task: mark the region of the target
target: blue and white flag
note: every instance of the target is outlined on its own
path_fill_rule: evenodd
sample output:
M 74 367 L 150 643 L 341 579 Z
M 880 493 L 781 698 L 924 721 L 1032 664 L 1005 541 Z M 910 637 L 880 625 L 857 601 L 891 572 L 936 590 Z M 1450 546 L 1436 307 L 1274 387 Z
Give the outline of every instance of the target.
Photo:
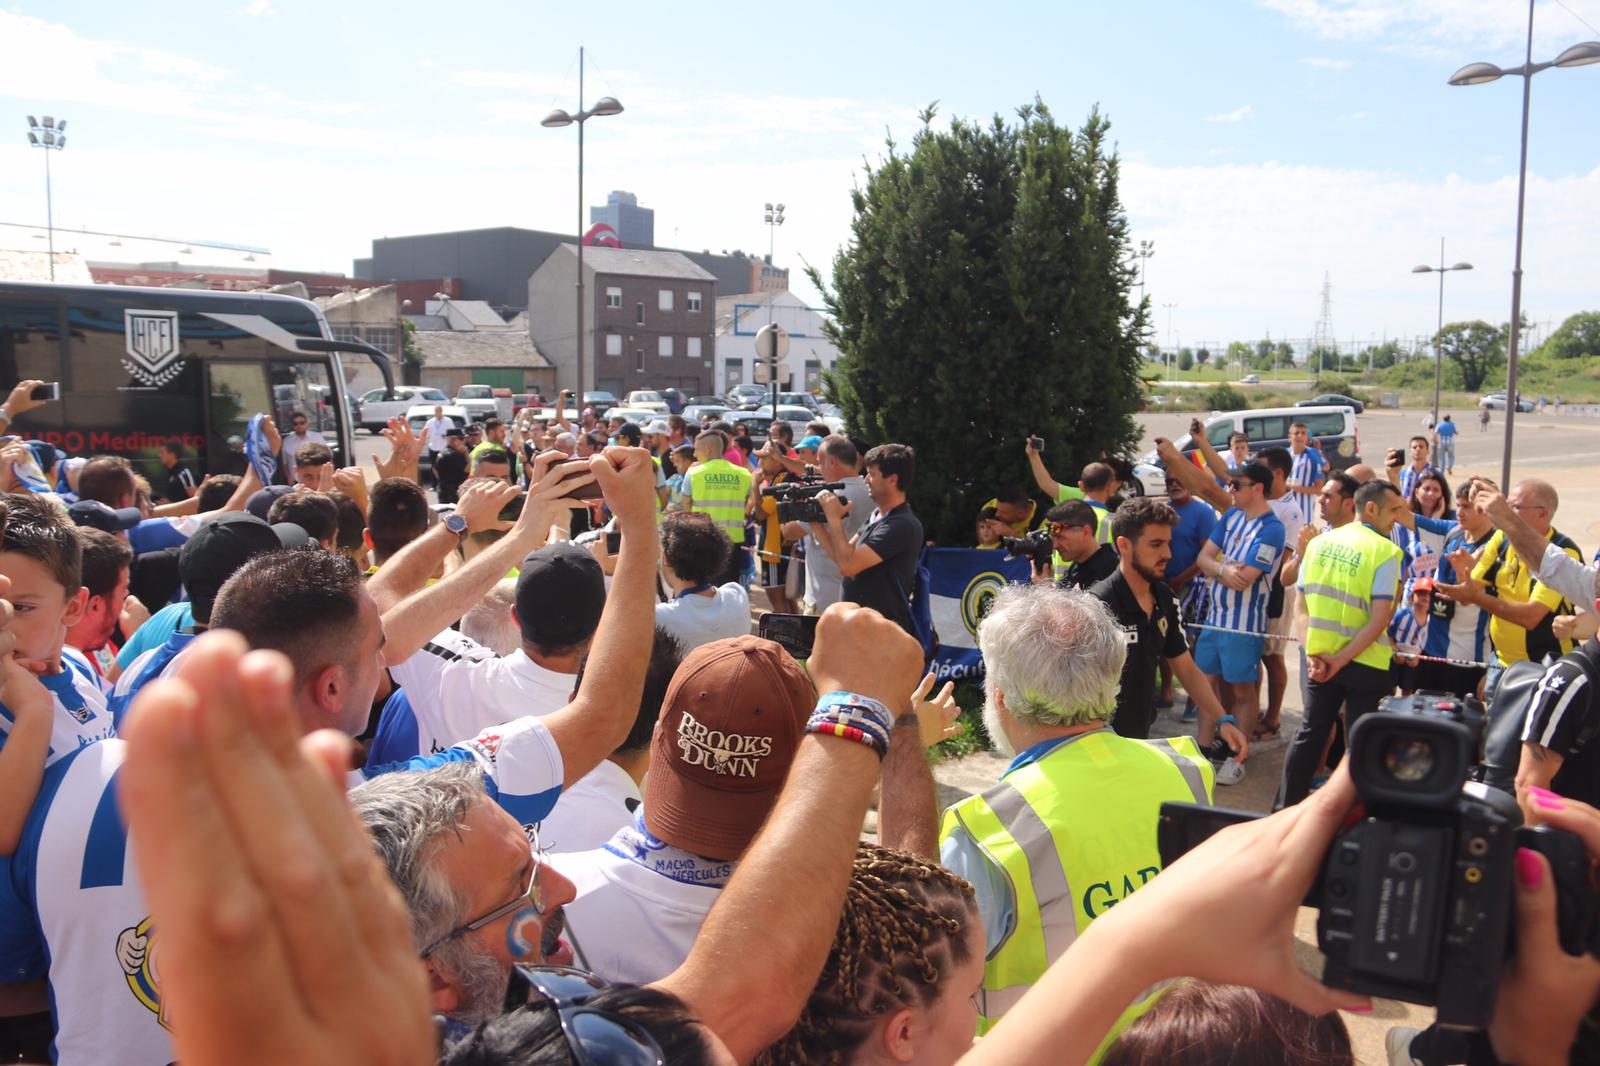
M 278 461 L 271 448 L 262 424 L 266 416 L 258 412 L 249 420 L 245 443 L 245 454 L 250 464 L 255 471 L 263 486 L 271 485 L 277 469 Z
M 931 548 L 924 551 L 922 562 L 929 572 L 929 603 L 933 624 L 939 643 L 930 666 L 939 680 L 981 679 L 984 670 L 977 644 L 977 626 L 1001 589 L 1009 583 L 1027 583 L 1032 575 L 1027 558 L 1008 559 L 1002 550 Z

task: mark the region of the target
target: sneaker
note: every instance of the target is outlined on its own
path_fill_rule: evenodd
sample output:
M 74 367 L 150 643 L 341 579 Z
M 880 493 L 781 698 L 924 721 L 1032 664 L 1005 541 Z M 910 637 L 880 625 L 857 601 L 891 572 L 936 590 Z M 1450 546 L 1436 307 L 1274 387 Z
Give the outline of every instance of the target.
M 1389 1029 L 1385 1035 L 1384 1042 L 1389 1066 L 1413 1066 L 1418 1060 L 1413 1058 L 1410 1051 L 1412 1042 L 1420 1031 L 1415 1028 L 1398 1026 Z
M 1239 763 L 1235 757 L 1229 757 L 1216 771 L 1215 782 L 1219 785 L 1230 786 L 1239 783 L 1245 775 L 1244 767 Z
M 1198 716 L 1197 707 L 1191 700 L 1187 702 L 1181 717 L 1182 723 L 1191 723 L 1196 721 Z

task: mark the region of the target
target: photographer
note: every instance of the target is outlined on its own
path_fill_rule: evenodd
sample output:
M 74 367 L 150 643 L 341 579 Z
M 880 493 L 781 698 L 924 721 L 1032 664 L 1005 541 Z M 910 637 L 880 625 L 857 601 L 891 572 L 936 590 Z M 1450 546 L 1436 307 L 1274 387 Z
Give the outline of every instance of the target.
M 1118 555 L 1112 546 L 1099 540 L 1097 533 L 1100 523 L 1096 510 L 1085 500 L 1072 500 L 1054 506 L 1047 514 L 1049 533 L 1057 560 L 1053 576 L 1060 588 L 1085 588 L 1109 576 L 1117 569 Z M 1046 583 L 1052 579 L 1034 559 L 1034 583 Z
M 876 610 L 911 634 L 914 630 L 909 603 L 924 538 L 922 525 L 910 508 L 906 495 L 914 477 L 915 453 L 910 446 L 892 443 L 877 446 L 866 453 L 867 485 L 875 510 L 854 537 L 845 534 L 843 504 L 831 491 L 818 495 L 827 523 L 811 523 L 812 534 L 842 573 L 842 599 Z
M 873 500 L 865 480 L 857 471 L 859 452 L 850 439 L 833 434 L 823 439 L 819 448 L 816 472 L 825 482 L 838 482 L 844 485 L 845 509 L 840 523 L 846 538 L 853 538 L 865 523 L 873 508 Z M 804 606 L 807 613 L 819 614 L 843 598 L 842 585 L 843 579 L 837 564 L 806 523 L 785 523 L 784 536 L 792 540 L 804 536 L 805 577 Z

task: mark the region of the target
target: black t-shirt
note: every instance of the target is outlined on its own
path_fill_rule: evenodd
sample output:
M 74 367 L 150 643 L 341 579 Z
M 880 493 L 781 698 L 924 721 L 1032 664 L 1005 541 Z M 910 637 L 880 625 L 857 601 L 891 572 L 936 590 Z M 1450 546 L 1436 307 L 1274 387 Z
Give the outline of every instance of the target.
M 453 503 L 457 501 L 459 488 L 466 478 L 469 458 L 467 453 L 447 449 L 436 456 L 434 463 L 434 473 L 438 483 L 439 503 Z
M 165 498 L 171 502 L 181 502 L 187 499 L 192 495 L 196 488 L 195 478 L 192 471 L 180 464 L 169 469 L 165 489 Z
M 1155 715 L 1157 666 L 1159 658 L 1173 658 L 1189 652 L 1177 601 L 1166 584 L 1159 582 L 1152 584 L 1153 612 L 1146 616 L 1120 567 L 1087 590 L 1107 605 L 1126 636 L 1127 649 L 1112 727 L 1120 736 L 1147 740 Z
M 923 545 L 923 526 L 906 503 L 894 508 L 886 514 L 875 514 L 858 533 L 856 543 L 872 549 L 883 561 L 855 575 L 842 578 L 843 599 L 876 610 L 909 633 L 914 633 L 909 602 L 915 582 L 917 564 Z
M 1551 784 L 1551 790 L 1560 795 L 1600 807 L 1600 743 L 1594 736 L 1600 729 L 1600 695 L 1590 677 L 1591 670 L 1600 677 L 1600 644 L 1591 638 L 1573 652 L 1551 665 L 1541 679 L 1529 706 L 1522 739 L 1548 749 L 1564 759 Z M 1572 660 L 1580 656 L 1588 659 L 1590 670 Z
M 1093 556 L 1081 563 L 1068 562 L 1065 572 L 1058 582 L 1058 587 L 1069 589 L 1078 588 L 1086 589 L 1107 578 L 1117 570 L 1119 565 L 1119 557 L 1113 546 L 1102 544 Z

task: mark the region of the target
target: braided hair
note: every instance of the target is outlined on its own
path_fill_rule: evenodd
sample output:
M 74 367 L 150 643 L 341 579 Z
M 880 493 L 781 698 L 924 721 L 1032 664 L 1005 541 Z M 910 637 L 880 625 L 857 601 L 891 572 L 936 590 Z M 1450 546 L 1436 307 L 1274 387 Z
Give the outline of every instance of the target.
M 833 945 L 814 989 L 793 1030 L 755 1059 L 755 1066 L 843 1066 L 868 1039 L 882 1017 L 902 1008 L 928 1008 L 950 991 L 946 986 L 953 970 L 968 960 L 970 930 L 976 921 L 973 889 L 967 882 L 941 866 L 908 853 L 860 843 Z

